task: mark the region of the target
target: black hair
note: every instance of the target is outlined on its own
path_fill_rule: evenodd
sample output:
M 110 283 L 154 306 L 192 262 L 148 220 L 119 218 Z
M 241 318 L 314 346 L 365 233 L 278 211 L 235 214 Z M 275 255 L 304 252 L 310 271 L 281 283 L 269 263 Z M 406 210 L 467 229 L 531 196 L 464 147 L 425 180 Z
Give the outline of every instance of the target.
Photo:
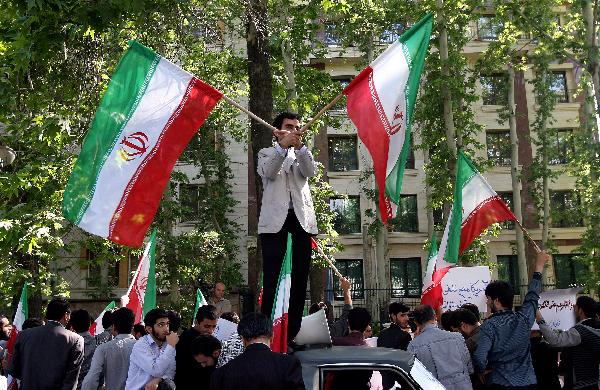
M 107 329 L 113 325 L 113 321 L 112 314 L 114 311 L 114 309 L 113 309 L 105 312 L 102 318 L 102 327 L 105 329 Z
M 113 328 L 120 334 L 130 334 L 132 331 L 135 319 L 135 314 L 130 308 L 122 307 L 112 312 Z
M 355 307 L 350 310 L 348 314 L 348 325 L 351 331 L 357 331 L 364 332 L 371 321 L 371 316 L 367 309 L 358 307 Z
M 460 308 L 452 312 L 452 315 L 450 319 L 450 323 L 451 327 L 457 328 L 461 327 L 461 323 L 476 326 L 479 320 L 470 310 L 464 308 Z
M 399 313 L 406 313 L 410 311 L 410 308 L 403 303 L 401 302 L 392 302 L 389 306 L 388 310 L 390 315 L 394 314 L 395 316 Z
M 588 296 L 581 296 L 577 298 L 576 303 L 577 307 L 582 310 L 587 318 L 594 318 L 596 313 L 597 308 L 597 304 L 595 300 Z
M 64 315 L 71 312 L 70 307 L 70 303 L 63 298 L 53 298 L 48 304 L 46 311 L 46 318 L 49 320 L 58 321 L 62 319 Z
M 511 309 L 513 308 L 514 294 L 513 289 L 510 284 L 504 281 L 493 281 L 487 285 L 485 291 L 485 295 L 492 300 L 498 299 L 500 303 L 504 308 Z
M 79 309 L 72 312 L 70 319 L 70 323 L 76 333 L 81 333 L 89 330 L 92 322 L 92 319 L 88 311 L 84 309 Z
M 221 342 L 217 338 L 211 335 L 201 335 L 192 340 L 191 351 L 192 355 L 195 356 L 199 354 L 209 357 L 211 357 L 215 351 L 222 349 Z
M 284 119 L 289 119 L 293 120 L 295 119 L 300 120 L 300 116 L 296 113 L 290 112 L 281 112 L 281 113 L 277 115 L 273 121 L 272 125 L 277 129 L 281 129 Z
M 466 303 L 462 305 L 461 306 L 460 308 L 468 310 L 472 312 L 477 319 L 477 321 L 480 321 L 481 317 L 480 316 L 480 312 L 478 306 L 472 303 Z
M 317 312 L 322 309 L 324 309 L 327 317 L 327 309 L 328 309 L 325 303 L 324 302 L 321 302 L 317 303 L 313 303 L 309 308 L 308 314 L 313 314 Z
M 427 322 L 435 319 L 435 313 L 433 309 L 430 305 L 419 305 L 413 312 L 415 322 L 419 325 L 423 325 Z
M 230 321 L 234 323 L 239 324 L 239 316 L 234 312 L 226 312 L 221 314 L 220 318 Z
M 176 332 L 180 329 L 181 325 L 182 319 L 181 315 L 176 311 L 172 310 L 168 310 L 167 313 L 168 313 L 169 321 L 169 327 L 170 331 L 175 332 Z
M 144 320 L 145 327 L 146 326 L 154 327 L 159 318 L 169 318 L 168 312 L 166 310 L 159 308 L 154 308 L 156 309 L 152 309 L 145 315 Z
M 450 310 L 448 310 L 440 314 L 440 324 L 442 329 L 449 331 L 453 330 L 452 329 L 451 327 L 453 323 L 454 311 Z
M 253 312 L 247 314 L 241 319 L 237 329 L 239 335 L 246 340 L 251 340 L 260 337 L 272 337 L 273 330 L 272 325 L 272 321 L 265 314 L 258 312 Z
M 143 336 L 147 334 L 147 333 L 144 326 L 140 323 L 133 325 L 133 333 L 140 333 L 141 336 Z
M 195 318 L 198 323 L 199 323 L 206 319 L 211 320 L 218 320 L 218 317 L 216 311 L 216 307 L 212 305 L 208 305 L 200 306 L 196 314 Z
M 22 325 L 22 330 L 28 329 L 36 327 L 41 326 L 43 325 L 43 321 L 41 319 L 37 318 L 29 318 L 25 320 Z

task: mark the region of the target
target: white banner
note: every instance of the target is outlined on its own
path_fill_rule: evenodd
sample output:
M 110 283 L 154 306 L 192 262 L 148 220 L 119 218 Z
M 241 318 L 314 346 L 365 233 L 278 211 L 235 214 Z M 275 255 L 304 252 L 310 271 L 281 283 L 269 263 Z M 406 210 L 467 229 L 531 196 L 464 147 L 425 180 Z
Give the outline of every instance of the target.
M 580 289 L 581 288 L 571 288 L 569 289 L 562 289 L 546 291 L 540 294 L 540 298 L 538 302 L 539 308 L 546 323 L 554 329 L 567 330 L 575 325 L 575 319 L 573 307 L 576 301 L 576 296 Z M 539 326 L 535 322 L 531 330 L 538 330 Z
M 451 268 L 442 280 L 442 285 L 443 303 L 442 307 L 443 311 L 450 310 L 454 310 L 466 303 L 472 303 L 478 306 L 480 312 L 487 312 L 485 293 L 485 289 L 490 282 L 490 274 L 489 267 L 485 266 L 476 266 L 474 267 L 457 267 Z
M 220 340 L 221 342 L 225 341 L 229 339 L 233 333 L 237 332 L 237 324 L 219 317 L 215 330 L 213 332 L 213 336 Z

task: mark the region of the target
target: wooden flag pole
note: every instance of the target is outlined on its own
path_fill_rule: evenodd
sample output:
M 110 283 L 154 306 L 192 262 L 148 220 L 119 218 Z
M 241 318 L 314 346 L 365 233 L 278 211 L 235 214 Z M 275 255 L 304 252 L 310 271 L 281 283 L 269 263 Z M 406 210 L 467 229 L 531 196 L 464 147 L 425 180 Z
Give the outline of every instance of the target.
M 330 265 L 329 266 L 340 279 L 344 278 L 344 277 L 335 266 L 329 257 L 329 256 L 326 255 L 318 244 L 317 243 L 316 247 L 320 255 L 324 257 L 328 263 Z M 316 244 L 316 239 L 315 242 Z
M 300 130 L 301 133 L 305 131 L 321 116 L 334 105 L 340 100 L 344 93 L 340 93 L 328 104 L 324 107 L 307 123 L 303 126 Z
M 529 233 L 516 218 L 515 221 L 519 227 L 530 241 L 533 245 L 535 249 L 538 253 L 542 252 L 541 248 L 538 245 L 533 239 Z
M 227 96 L 223 94 L 223 99 L 232 105 L 245 113 L 266 127 L 273 131 L 277 131 L 279 129 L 277 129 L 270 124 L 265 121 L 232 99 Z

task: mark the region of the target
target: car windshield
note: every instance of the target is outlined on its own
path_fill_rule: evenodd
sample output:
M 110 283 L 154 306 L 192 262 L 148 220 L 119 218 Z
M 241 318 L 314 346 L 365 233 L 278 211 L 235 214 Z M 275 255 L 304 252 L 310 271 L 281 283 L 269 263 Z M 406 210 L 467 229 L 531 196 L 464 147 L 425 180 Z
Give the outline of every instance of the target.
M 444 390 L 445 388 L 426 368 L 416 357 L 414 363 L 411 369 L 410 374 L 413 379 L 425 390 Z

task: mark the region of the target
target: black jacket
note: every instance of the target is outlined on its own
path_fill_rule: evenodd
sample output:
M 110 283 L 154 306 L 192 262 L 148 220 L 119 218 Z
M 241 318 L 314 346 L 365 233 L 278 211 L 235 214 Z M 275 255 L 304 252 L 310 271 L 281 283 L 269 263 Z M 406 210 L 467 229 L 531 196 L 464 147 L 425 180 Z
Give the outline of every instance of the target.
M 216 370 L 212 376 L 210 390 L 262 390 L 266 389 L 295 390 L 305 389 L 302 377 L 302 368 L 299 360 L 294 356 L 272 352 L 265 344 L 256 343 L 248 346 L 242 354 Z
M 402 330 L 399 326 L 394 323 L 392 323 L 389 328 L 382 330 L 377 340 L 377 346 L 380 347 L 392 348 L 396 349 L 407 350 L 408 345 L 412 339 L 409 333 Z

